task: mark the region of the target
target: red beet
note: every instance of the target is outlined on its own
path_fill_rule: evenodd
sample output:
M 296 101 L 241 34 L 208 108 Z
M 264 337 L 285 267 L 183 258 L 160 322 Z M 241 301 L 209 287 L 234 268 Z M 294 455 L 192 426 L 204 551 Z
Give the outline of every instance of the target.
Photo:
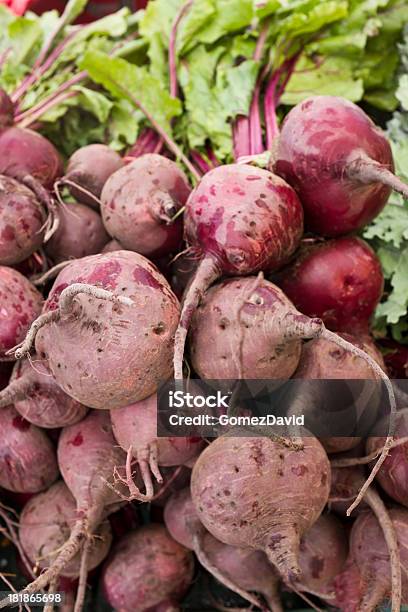
M 62 391 L 42 361 L 34 360 L 33 366 L 28 360 L 16 364 L 8 387 L 0 393 L 0 407 L 13 403 L 15 408 L 21 416 L 31 423 L 39 427 L 52 429 L 64 427 L 80 421 L 86 414 L 88 409 Z
M 182 362 L 186 337 L 192 316 L 205 290 L 223 274 L 233 276 L 249 275 L 261 270 L 270 272 L 282 266 L 298 246 L 303 230 L 303 214 L 301 205 L 293 189 L 279 178 L 265 170 L 245 165 L 227 165 L 218 167 L 206 174 L 187 201 L 185 216 L 185 236 L 187 243 L 195 249 L 201 261 L 186 295 L 175 342 L 174 374 L 176 379 L 182 379 Z
M 370 222 L 384 208 L 392 188 L 408 196 L 408 187 L 393 174 L 394 168 L 391 148 L 384 134 L 358 106 L 343 98 L 331 96 L 313 96 L 301 102 L 290 111 L 283 123 L 274 166 L 276 172 L 297 190 L 305 211 L 306 227 L 313 232 L 330 237 L 338 236 L 358 230 Z
M 380 261 L 370 247 L 358 237 L 346 237 L 304 248 L 293 264 L 281 272 L 275 280 L 298 309 L 308 316 L 321 318 L 327 327 L 334 331 L 357 333 L 363 331 L 367 333 L 371 318 L 383 292 L 384 280 Z
M 13 407 L 9 406 L 0 410 L 0 486 L 11 491 L 22 493 L 36 493 L 49 487 L 56 479 L 58 475 L 58 468 L 54 450 L 51 442 L 42 430 L 32 425 L 18 414 Z
M 108 233 L 127 249 L 140 253 L 150 258 L 157 258 L 177 250 L 182 240 L 182 219 L 171 220 L 185 204 L 191 190 L 186 176 L 176 163 L 162 156 L 154 154 L 146 154 L 116 172 L 109 178 L 104 187 L 101 198 L 101 210 L 104 223 Z
M 43 244 L 45 231 L 46 211 L 31 189 L 22 184 L 15 179 L 2 175 L 0 179 L 0 263 L 6 265 L 18 264 L 27 258 Z
M 72 259 L 77 259 L 95 254 L 100 253 L 109 240 L 109 237 L 106 232 L 99 214 L 85 205 L 77 203 L 67 203 L 58 210 L 59 223 L 58 228 L 46 245 L 45 250 L 47 254 L 55 264 Z
M 54 146 L 45 138 L 41 135 L 31 130 L 17 127 L 11 127 L 0 133 L 0 173 L 17 179 L 22 180 L 27 176 L 33 177 L 44 187 L 52 188 L 56 179 L 62 173 L 62 162 L 60 157 Z
M 104 186 L 109 177 L 123 166 L 123 161 L 118 153 L 106 145 L 102 144 L 91 144 L 78 149 L 69 160 L 65 176 L 61 179 L 60 184 L 68 186 L 71 194 L 77 201 L 92 207 L 99 210 L 99 200 Z
M 372 512 L 367 512 L 359 515 L 353 525 L 350 538 L 350 551 L 358 566 L 364 581 L 363 597 L 359 604 L 358 610 L 373 610 L 389 596 L 391 591 L 391 581 L 390 560 L 385 540 L 379 523 Z M 402 575 L 402 603 L 407 604 L 408 598 L 408 513 L 406 509 L 396 507 L 389 510 L 389 514 L 396 532 L 398 542 Z
M 299 564 L 301 571 L 301 576 L 299 580 L 300 587 L 308 591 L 323 594 L 331 591 L 331 582 L 342 570 L 347 558 L 347 533 L 340 521 L 330 514 L 322 514 L 314 525 L 305 533 L 300 544 Z
M 103 588 L 107 599 L 111 606 L 122 612 L 146 612 L 150 611 L 160 604 L 169 600 L 175 602 L 179 601 L 190 586 L 193 576 L 194 563 L 192 553 L 172 539 L 165 528 L 159 525 L 150 524 L 128 534 L 117 543 L 105 565 L 102 580 Z
M 327 501 L 330 487 L 330 467 L 327 455 L 317 439 L 310 436 L 303 439 L 303 449 L 296 449 L 272 438 L 220 437 L 202 452 L 193 469 L 191 484 L 192 499 L 199 519 L 210 533 L 225 544 L 263 550 L 289 584 L 300 576 L 299 551 L 300 539 L 319 517 Z
M 34 286 L 23 276 L 17 270 L 0 265 L 0 357 L 4 357 L 6 352 L 20 343 L 24 338 L 30 326 L 40 313 L 42 308 L 43 300 L 42 296 Z

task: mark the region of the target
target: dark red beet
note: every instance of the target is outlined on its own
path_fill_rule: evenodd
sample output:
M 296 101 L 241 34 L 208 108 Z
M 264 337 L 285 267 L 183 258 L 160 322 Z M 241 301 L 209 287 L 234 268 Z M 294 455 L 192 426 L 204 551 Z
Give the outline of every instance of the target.
M 38 317 L 41 311 L 43 303 L 42 295 L 38 291 L 29 281 L 17 271 L 11 268 L 0 265 L 0 357 L 4 357 L 6 352 L 21 342 L 24 338 L 33 321 Z
M 42 245 L 44 238 L 46 215 L 45 210 L 34 194 L 30 189 L 13 178 L 1 174 L 0 179 L 0 263 L 6 265 L 12 265 L 20 263 L 28 257 Z
M 34 131 L 17 127 L 11 127 L 0 133 L 0 174 L 4 174 L 21 180 L 28 175 L 34 178 L 44 187 L 52 188 L 55 181 L 62 171 L 62 161 L 56 149 L 46 138 Z
M 298 309 L 308 316 L 321 318 L 327 327 L 334 331 L 346 331 L 350 333 L 367 332 L 371 317 L 382 295 L 384 280 L 380 261 L 370 247 L 358 237 L 345 237 L 324 243 L 320 243 L 304 248 L 293 264 L 281 272 L 275 280 Z
M 408 347 L 390 339 L 379 340 L 379 344 L 383 350 L 383 356 L 390 378 L 401 379 L 408 378 Z
M 12 101 L 6 92 L 2 89 L 0 89 L 0 131 L 7 127 L 11 126 L 13 124 L 14 116 L 14 106 Z
M 106 145 L 102 144 L 91 144 L 78 149 L 69 160 L 65 177 L 62 179 L 61 184 L 67 185 L 73 197 L 80 202 L 99 210 L 99 200 L 104 185 L 111 175 L 123 166 L 123 161 L 118 153 Z
M 283 181 L 266 170 L 245 165 L 227 165 L 218 167 L 206 174 L 187 201 L 185 216 L 185 237 L 188 244 L 196 249 L 201 261 L 194 278 L 187 292 L 178 329 L 176 333 L 174 366 L 175 378 L 182 379 L 182 362 L 187 331 L 193 314 L 205 290 L 221 275 L 240 276 L 252 274 L 262 270 L 270 272 L 279 268 L 285 263 L 298 246 L 303 230 L 303 212 L 300 202 L 293 189 Z
M 408 196 L 408 187 L 393 174 L 394 166 L 390 145 L 382 132 L 361 109 L 346 99 L 332 96 L 314 96 L 305 100 L 290 111 L 283 123 L 274 167 L 276 172 L 297 190 L 305 211 L 306 227 L 313 232 L 330 237 L 338 236 L 358 230 L 370 222 L 381 211 L 388 199 L 392 188 Z

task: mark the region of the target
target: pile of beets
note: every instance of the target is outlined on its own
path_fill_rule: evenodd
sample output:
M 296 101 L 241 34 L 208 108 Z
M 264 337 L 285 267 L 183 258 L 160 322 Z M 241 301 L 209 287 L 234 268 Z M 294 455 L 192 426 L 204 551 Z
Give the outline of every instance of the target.
M 13 126 L 13 106 L 6 93 L 0 93 L 0 449 L 0 518 L 3 533 L 17 547 L 24 594 L 66 592 L 63 610 L 81 612 L 88 589 L 99 581 L 109 605 L 121 612 L 176 612 L 194 581 L 199 564 L 217 580 L 260 610 L 282 611 L 281 594 L 290 591 L 302 596 L 313 609 L 332 608 L 347 612 L 372 610 L 389 599 L 394 612 L 408 601 L 408 409 L 403 393 L 389 382 L 384 361 L 370 334 L 370 321 L 383 293 L 383 275 L 378 257 L 356 233 L 381 212 L 393 188 L 407 197 L 408 189 L 395 175 L 390 147 L 384 135 L 358 107 L 344 99 L 326 96 L 309 98 L 291 110 L 284 121 L 268 170 L 247 164 L 215 165 L 194 185 L 158 139 L 152 152 L 146 132 L 124 158 L 100 143 L 75 151 L 65 168 L 55 147 L 37 132 Z M 229 431 L 215 440 L 196 437 L 157 437 L 157 390 L 162 381 L 188 376 L 204 379 L 383 379 L 390 397 L 371 397 L 360 407 L 375 424 L 381 402 L 387 402 L 393 426 L 388 437 L 287 437 Z M 320 398 L 294 397 L 293 411 L 314 409 Z M 150 509 L 151 522 L 141 524 L 139 507 Z M 15 578 L 0 574 L 10 591 Z M 211 609 L 225 609 L 219 601 Z

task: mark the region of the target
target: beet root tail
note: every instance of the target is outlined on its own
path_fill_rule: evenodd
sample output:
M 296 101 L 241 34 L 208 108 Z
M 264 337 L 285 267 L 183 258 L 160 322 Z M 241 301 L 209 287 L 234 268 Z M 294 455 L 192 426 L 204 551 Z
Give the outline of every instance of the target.
M 227 588 L 231 590 L 253 605 L 262 609 L 266 610 L 258 598 L 238 586 L 234 581 L 230 580 L 227 576 L 222 573 L 222 570 L 215 566 L 210 560 L 206 554 L 202 545 L 202 535 L 196 532 L 193 537 L 194 551 L 201 565 L 216 579 Z
M 186 293 L 183 304 L 179 324 L 175 336 L 174 359 L 174 376 L 175 380 L 183 380 L 183 362 L 185 346 L 189 327 L 194 313 L 200 302 L 204 293 L 214 281 L 218 279 L 220 275 L 220 271 L 216 261 L 211 257 L 204 257 L 198 267 L 192 282 L 189 287 Z

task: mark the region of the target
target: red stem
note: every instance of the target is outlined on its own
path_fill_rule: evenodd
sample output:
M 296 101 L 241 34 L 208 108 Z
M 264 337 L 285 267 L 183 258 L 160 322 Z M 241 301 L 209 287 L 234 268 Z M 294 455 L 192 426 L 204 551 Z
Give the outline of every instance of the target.
M 43 115 L 48 111 L 66 100 L 78 94 L 73 91 L 69 91 L 62 94 L 52 100 L 35 113 L 31 113 L 27 118 L 19 121 L 18 123 L 21 127 L 26 128 L 30 126 L 34 123 Z
M 236 161 L 241 157 L 245 156 L 250 155 L 250 129 L 249 118 L 245 116 L 238 116 L 235 121 L 233 127 L 233 142 L 234 158 Z
M 194 150 L 190 151 L 190 156 L 195 165 L 197 166 L 202 173 L 203 174 L 205 174 L 211 170 L 212 168 L 208 162 L 198 151 Z
M 217 167 L 221 165 L 222 165 L 220 161 L 215 154 L 211 146 L 209 144 L 206 148 L 207 155 L 213 166 L 213 167 Z
M 17 103 L 20 98 L 27 92 L 29 88 L 45 74 L 52 66 L 75 36 L 77 35 L 78 31 L 75 31 L 66 37 L 53 51 L 42 65 L 36 68 L 37 62 L 35 64 L 31 73 L 25 78 L 17 89 L 13 92 L 12 97 L 13 102 Z
M 170 87 L 170 93 L 172 97 L 177 98 L 178 96 L 177 67 L 177 63 L 176 48 L 178 28 L 184 16 L 191 7 L 193 3 L 193 0 L 187 0 L 181 7 L 176 16 L 173 22 L 170 35 L 169 46 L 169 65 Z
M 15 122 L 18 123 L 24 121 L 25 119 L 33 117 L 33 121 L 45 113 L 44 112 L 60 102 L 60 97 L 66 90 L 84 80 L 89 75 L 85 70 L 84 72 L 79 73 L 61 85 L 49 96 L 30 109 L 15 116 Z M 77 92 L 70 92 L 71 96 Z

